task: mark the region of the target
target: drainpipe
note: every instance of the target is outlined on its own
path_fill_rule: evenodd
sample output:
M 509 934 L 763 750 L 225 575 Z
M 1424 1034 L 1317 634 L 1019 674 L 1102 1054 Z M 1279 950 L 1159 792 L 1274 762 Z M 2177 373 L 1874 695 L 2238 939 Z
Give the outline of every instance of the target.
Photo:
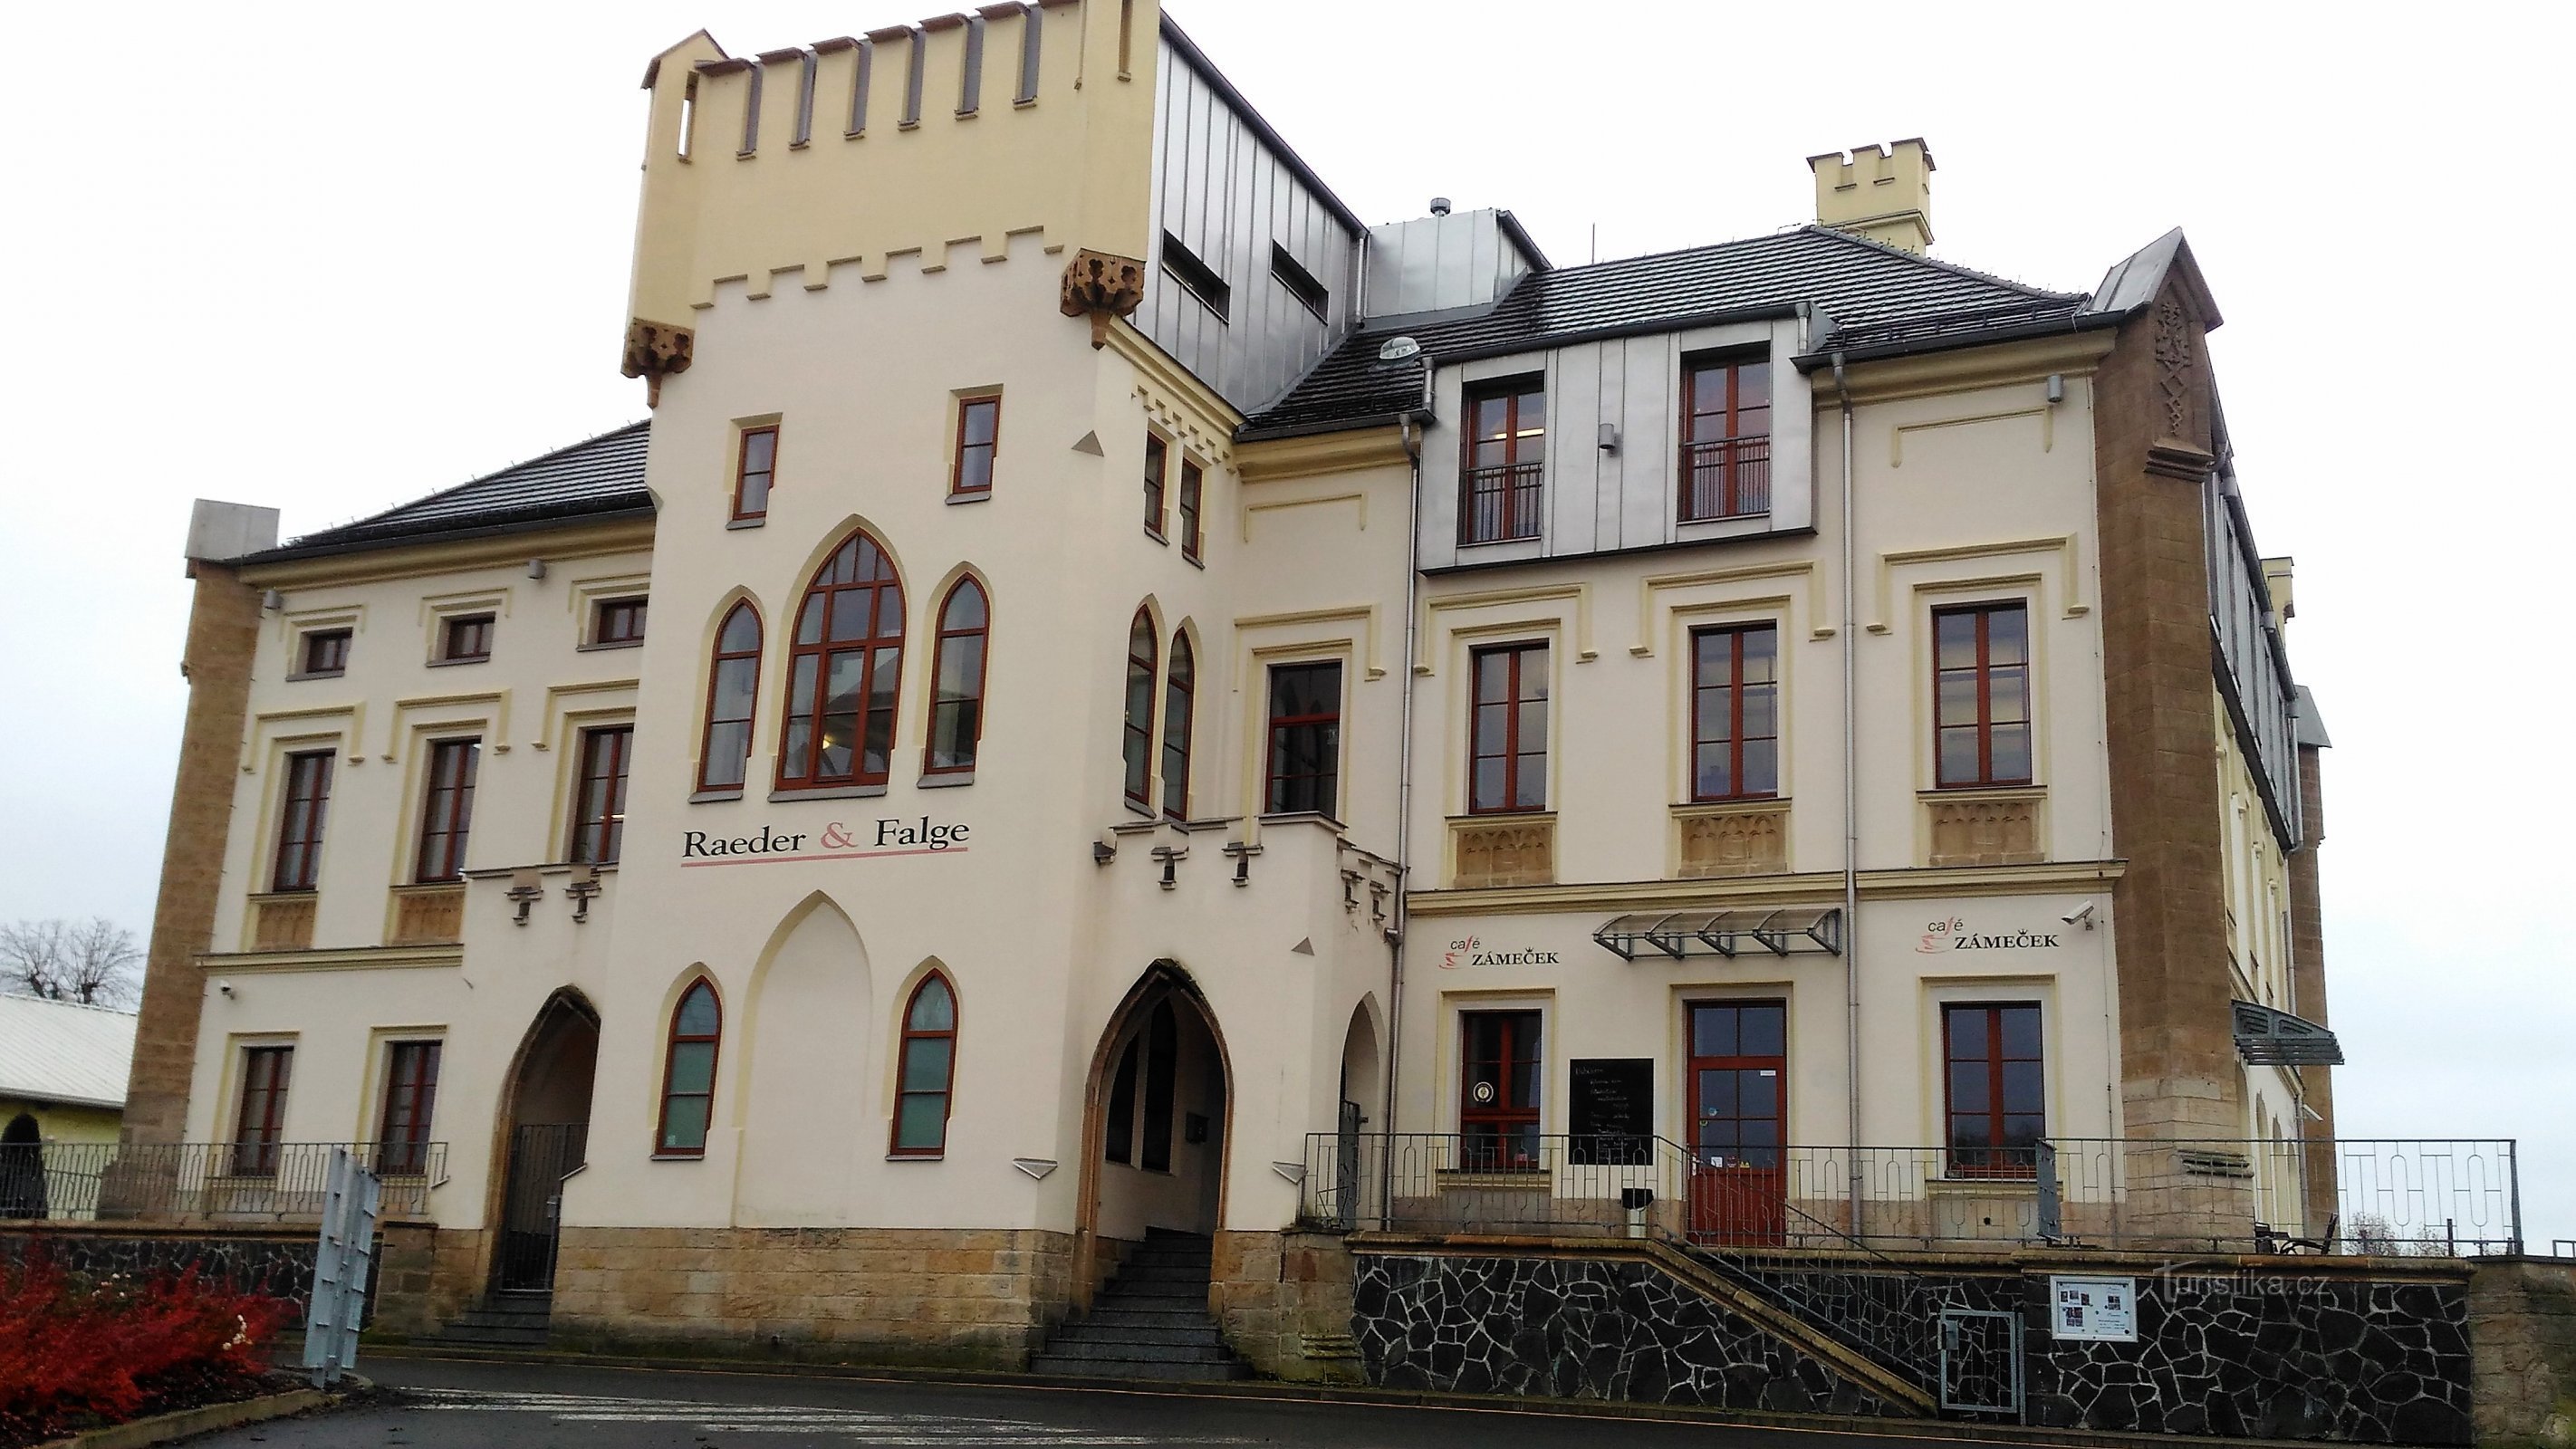
M 1387 1015 L 1383 1123 L 1388 1146 L 1381 1154 L 1380 1219 L 1391 1216 L 1399 1076 L 1403 986 L 1409 923 L 1408 901 L 1413 767 L 1414 673 L 1419 645 L 1417 624 L 1420 575 L 1418 552 L 1421 481 L 1422 423 L 1412 416 L 1399 423 L 1410 463 L 1407 508 L 1405 607 L 1405 639 L 1401 676 L 1398 813 L 1395 859 L 1396 884 Z M 1423 410 L 1428 412 L 1434 365 L 1426 354 Z
M 1845 372 L 1845 355 L 1839 350 L 1832 355 L 1832 373 L 1839 400 L 1841 420 L 1841 582 L 1843 830 L 1843 960 L 1846 982 L 1846 1084 L 1849 1148 L 1849 1218 L 1853 1237 L 1862 1237 L 1865 1170 L 1861 1158 L 1860 1054 L 1861 1050 L 1857 863 L 1859 840 L 1857 795 L 1856 536 L 1854 438 L 1854 415 Z

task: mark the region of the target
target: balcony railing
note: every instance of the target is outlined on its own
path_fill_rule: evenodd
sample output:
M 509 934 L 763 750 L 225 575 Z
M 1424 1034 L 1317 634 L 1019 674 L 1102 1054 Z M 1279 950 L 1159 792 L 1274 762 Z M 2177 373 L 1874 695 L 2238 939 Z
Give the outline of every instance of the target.
M 1680 451 L 1679 474 L 1680 519 L 1683 523 L 1759 515 L 1769 512 L 1771 438 L 1761 436 L 1682 443 Z
M 1782 1147 L 1699 1154 L 1661 1137 L 1545 1135 L 1515 1131 L 1506 1139 L 1439 1134 L 1313 1134 L 1308 1141 L 1300 1217 L 1311 1226 L 1347 1231 L 1647 1236 L 1708 1250 L 1845 1248 L 1933 1250 L 2037 1244 L 2198 1252 L 2456 1255 L 2516 1251 L 2521 1240 L 2513 1142 L 2507 1141 L 2265 1141 L 2047 1140 L 2030 1149 L 1961 1151 L 1929 1147 Z
M 1459 543 L 1475 544 L 1537 538 L 1541 533 L 1543 462 L 1465 468 L 1462 479 Z
M 323 1210 L 330 1157 L 337 1144 L 275 1143 L 155 1144 L 57 1143 L 0 1147 L 0 1220 L 296 1222 L 318 1220 Z M 388 1217 L 426 1217 L 430 1190 L 444 1180 L 445 1143 L 371 1142 L 344 1145 L 348 1151 L 383 1180 L 382 1212 Z

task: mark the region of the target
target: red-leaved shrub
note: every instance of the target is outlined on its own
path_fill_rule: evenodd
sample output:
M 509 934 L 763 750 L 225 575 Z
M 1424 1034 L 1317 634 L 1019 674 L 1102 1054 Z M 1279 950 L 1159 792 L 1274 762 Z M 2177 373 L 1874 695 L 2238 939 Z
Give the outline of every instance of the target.
M 200 1279 L 194 1270 L 144 1280 L 74 1277 L 32 1254 L 23 1268 L 0 1267 L 0 1443 L 33 1442 L 90 1424 L 119 1422 L 150 1410 L 240 1396 L 264 1372 L 270 1340 L 293 1312 L 293 1304 Z

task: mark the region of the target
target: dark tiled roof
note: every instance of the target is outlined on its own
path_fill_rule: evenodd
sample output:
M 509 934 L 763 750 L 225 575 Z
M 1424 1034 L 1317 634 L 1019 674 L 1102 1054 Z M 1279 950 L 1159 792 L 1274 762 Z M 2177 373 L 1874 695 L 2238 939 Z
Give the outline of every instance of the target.
M 649 423 L 640 421 L 372 516 L 298 538 L 282 546 L 250 557 L 243 562 L 265 562 L 399 545 L 458 535 L 491 533 L 603 515 L 649 512 L 653 505 L 644 483 Z
M 1963 336 L 1986 328 L 1967 319 L 2010 316 L 2026 326 L 2035 312 L 2076 312 L 2084 297 L 2038 289 L 1813 225 L 1758 238 L 1526 275 L 1495 306 L 1481 313 L 1364 331 L 1350 338 L 1277 403 L 1248 421 L 1247 435 L 1321 429 L 1395 415 L 1420 405 L 1424 359 L 1386 365 L 1377 359 L 1381 343 L 1398 332 L 1413 337 L 1432 361 L 1449 362 L 1593 336 L 1666 330 L 1729 316 L 1783 315 L 1805 301 L 1830 318 L 1838 334 L 1873 335 L 1885 328 L 1955 327 Z

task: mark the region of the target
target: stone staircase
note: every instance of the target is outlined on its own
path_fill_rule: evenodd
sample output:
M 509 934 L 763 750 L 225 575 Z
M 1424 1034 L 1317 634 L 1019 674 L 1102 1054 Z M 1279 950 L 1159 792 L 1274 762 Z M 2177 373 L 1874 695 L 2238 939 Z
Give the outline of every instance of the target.
M 436 1333 L 415 1341 L 422 1346 L 483 1350 L 537 1350 L 546 1348 L 550 1322 L 551 1296 L 543 1293 L 490 1293 L 477 1305 L 444 1324 Z
M 1208 1309 L 1213 1241 L 1209 1236 L 1155 1229 L 1097 1296 L 1085 1317 L 1064 1324 L 1030 1360 L 1032 1373 L 1077 1377 L 1169 1381 L 1226 1381 L 1252 1377 L 1252 1367 L 1232 1354 Z

